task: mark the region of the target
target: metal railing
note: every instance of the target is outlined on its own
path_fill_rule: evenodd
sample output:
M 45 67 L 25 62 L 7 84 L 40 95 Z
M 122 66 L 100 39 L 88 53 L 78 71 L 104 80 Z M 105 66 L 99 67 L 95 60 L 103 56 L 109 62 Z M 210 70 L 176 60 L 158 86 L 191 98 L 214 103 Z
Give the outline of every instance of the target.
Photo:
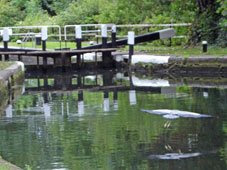
M 57 38 L 59 42 L 61 47 L 62 35 L 62 33 L 61 26 L 57 25 L 47 25 L 43 26 L 20 26 L 4 27 L 0 27 L 0 29 L 1 36 L 3 32 L 2 30 L 6 28 L 10 30 L 10 37 L 19 37 L 19 40 L 20 38 L 25 48 L 26 44 L 30 38 L 32 41 L 32 48 L 34 47 L 33 44 L 36 36 L 40 36 L 41 35 L 41 31 L 43 27 L 46 27 L 48 30 L 48 32 L 51 32 L 52 34 L 47 35 L 50 37 L 57 37 Z M 52 33 L 54 31 L 50 30 L 52 29 L 57 29 L 57 33 Z
M 82 24 L 84 25 L 79 25 L 80 26 L 81 26 L 82 31 L 82 35 L 87 36 L 87 35 L 90 36 L 96 36 L 100 34 L 101 32 L 101 26 L 104 24 Z M 68 36 L 75 36 L 75 34 L 67 34 L 68 28 L 75 28 L 77 25 L 65 25 L 64 28 L 64 40 L 66 41 L 68 40 Z M 115 24 L 105 24 L 107 27 L 108 28 L 113 28 L 111 27 Z M 106 31 L 110 32 L 113 31 L 111 30 L 113 29 L 110 29 Z M 95 34 L 90 34 L 92 33 L 97 33 Z M 88 28 L 92 28 L 91 30 Z
M 66 25 L 62 28 L 61 26 L 57 25 L 49 25 L 45 26 L 22 26 L 4 27 L 0 27 L 0 34 L 1 36 L 3 32 L 2 30 L 6 28 L 10 29 L 10 36 L 21 37 L 25 44 L 29 38 L 33 41 L 35 40 L 35 36 L 40 35 L 41 35 L 41 30 L 43 27 L 47 27 L 49 33 L 48 37 L 55 37 L 60 43 L 60 49 L 61 47 L 61 43 L 63 39 L 66 42 L 70 40 L 69 37 L 74 37 L 73 40 L 76 38 L 76 34 L 75 27 L 79 25 Z M 159 30 L 160 28 L 189 27 L 191 26 L 191 23 L 171 23 L 169 24 L 130 24 L 124 25 L 106 24 L 108 33 L 112 32 L 113 25 L 114 26 L 116 26 L 117 32 L 123 32 L 122 34 L 118 34 L 117 38 L 124 38 L 128 36 L 126 35 L 122 35 L 133 29 L 137 29 L 144 28 L 152 29 L 152 31 Z M 84 38 L 85 36 L 94 37 L 98 40 L 101 36 L 101 28 L 103 24 L 82 24 L 81 27 L 81 32 Z M 184 38 L 188 36 L 186 35 L 181 35 L 177 34 L 174 38 Z M 122 31 L 124 29 L 127 31 Z M 188 30 L 184 31 L 182 32 L 188 32 L 186 31 Z M 52 29 L 57 29 L 57 32 L 56 30 Z

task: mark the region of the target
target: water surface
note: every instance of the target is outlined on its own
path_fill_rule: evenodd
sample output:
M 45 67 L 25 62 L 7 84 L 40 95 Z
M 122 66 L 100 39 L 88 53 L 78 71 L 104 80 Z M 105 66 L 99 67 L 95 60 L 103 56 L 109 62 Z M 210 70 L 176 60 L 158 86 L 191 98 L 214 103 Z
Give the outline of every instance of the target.
M 223 88 L 209 88 L 182 86 L 172 86 L 165 80 L 149 80 L 139 81 L 135 78 L 120 75 L 104 74 L 98 75 L 70 76 L 70 81 L 67 80 L 67 76 L 46 79 L 42 77 L 34 78 L 29 77 L 25 82 L 25 93 L 8 106 L 0 120 L 0 155 L 5 159 L 24 169 L 27 164 L 33 169 L 137 169 L 218 169 L 226 169 L 227 157 L 227 142 L 226 138 L 227 130 L 227 90 Z M 173 120 L 166 119 L 161 116 L 144 113 L 140 109 L 175 109 L 200 113 L 214 116 L 211 118 L 196 119 L 190 118 L 181 118 Z

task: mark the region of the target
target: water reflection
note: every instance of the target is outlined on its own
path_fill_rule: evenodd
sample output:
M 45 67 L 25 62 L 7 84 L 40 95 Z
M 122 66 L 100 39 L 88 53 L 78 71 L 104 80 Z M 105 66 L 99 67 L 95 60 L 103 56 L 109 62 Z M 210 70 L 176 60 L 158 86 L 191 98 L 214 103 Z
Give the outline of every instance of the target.
M 23 168 L 25 164 L 29 165 L 34 169 L 195 169 L 215 169 L 226 169 L 225 155 L 226 143 L 226 116 L 227 90 L 212 88 L 193 88 L 186 86 L 178 86 L 167 79 L 170 87 L 164 86 L 158 87 L 156 81 L 154 86 L 137 86 L 127 74 L 121 74 L 114 72 L 96 73 L 91 74 L 53 75 L 41 75 L 37 78 L 27 74 L 25 94 L 13 102 L 0 121 L 0 154 L 7 160 Z M 180 119 L 170 121 L 158 116 L 142 113 L 140 108 L 151 109 L 176 109 L 202 113 L 218 117 L 217 119 Z M 150 78 L 137 78 L 141 80 Z

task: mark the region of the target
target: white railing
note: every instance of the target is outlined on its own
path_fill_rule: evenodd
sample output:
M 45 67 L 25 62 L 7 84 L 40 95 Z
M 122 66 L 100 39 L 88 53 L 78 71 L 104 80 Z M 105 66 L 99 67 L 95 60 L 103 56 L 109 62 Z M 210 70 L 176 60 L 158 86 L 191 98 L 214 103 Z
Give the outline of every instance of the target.
M 10 30 L 12 30 L 12 34 L 11 32 L 10 36 L 25 36 L 27 35 L 27 31 L 25 34 L 23 31 L 20 30 L 27 30 L 31 31 L 34 30 L 34 34 L 32 35 L 36 36 L 34 35 L 39 35 L 41 34 L 41 30 L 43 27 L 47 27 L 48 29 L 53 28 L 57 28 L 58 30 L 58 35 L 57 35 L 59 39 L 60 42 L 62 39 L 61 30 L 61 26 L 57 25 L 48 25 L 46 26 L 21 26 L 5 27 L 0 27 L 0 30 L 4 30 L 2 29 L 7 28 Z M 36 29 L 40 30 L 37 33 Z M 51 36 L 50 34 L 49 36 Z
M 4 27 L 0 27 L 0 35 L 3 36 L 3 29 L 8 28 L 10 36 L 18 36 L 24 38 L 28 38 L 28 37 L 34 40 L 37 35 L 41 36 L 41 31 L 44 26 L 48 29 L 48 33 L 53 33 L 48 35 L 48 37 L 58 37 L 58 39 L 60 43 L 60 47 L 61 49 L 61 45 L 62 37 L 64 37 L 64 42 L 68 41 L 68 37 L 76 37 L 76 32 L 75 27 L 80 25 L 81 29 L 81 34 L 84 36 L 93 36 L 98 39 L 100 37 L 102 37 L 102 26 L 104 25 L 107 27 L 107 31 L 108 33 L 113 32 L 113 28 L 116 32 L 116 29 L 121 30 L 121 29 L 125 29 L 128 31 L 127 32 L 134 28 L 136 29 L 139 28 L 156 28 L 154 29 L 161 27 L 167 28 L 172 27 L 187 27 L 191 26 L 191 23 L 173 23 L 169 24 L 130 24 L 124 25 L 106 24 L 92 24 L 72 25 L 65 25 L 63 28 L 63 33 L 62 31 L 62 27 L 58 25 L 37 26 L 22 26 Z M 185 35 L 176 35 L 176 36 L 172 38 L 184 38 L 187 36 Z M 127 35 L 121 35 L 116 37 L 119 37 L 117 38 L 127 37 Z M 55 30 L 50 30 L 53 29 Z
M 84 25 L 78 25 L 80 26 L 81 26 L 82 34 L 82 35 L 87 36 L 87 35 L 92 36 L 99 36 L 97 35 L 101 34 L 101 26 L 104 24 L 82 24 Z M 69 37 L 75 36 L 76 33 L 74 32 L 75 34 L 68 34 L 68 30 L 66 29 L 71 28 L 76 28 L 74 27 L 79 26 L 77 25 L 65 25 L 64 28 L 64 38 L 66 42 L 68 40 L 68 36 Z M 105 24 L 107 26 L 108 30 L 106 31 L 111 32 L 112 32 L 112 28 L 115 25 L 113 24 Z M 95 34 L 90 34 L 92 33 L 97 33 Z M 110 27 L 111 29 L 109 29 Z M 93 29 L 90 29 L 91 28 Z
M 116 24 L 117 28 L 121 28 L 134 27 L 178 27 L 187 26 L 191 26 L 191 23 L 173 23 L 169 24 L 135 24 L 121 25 L 117 25 Z

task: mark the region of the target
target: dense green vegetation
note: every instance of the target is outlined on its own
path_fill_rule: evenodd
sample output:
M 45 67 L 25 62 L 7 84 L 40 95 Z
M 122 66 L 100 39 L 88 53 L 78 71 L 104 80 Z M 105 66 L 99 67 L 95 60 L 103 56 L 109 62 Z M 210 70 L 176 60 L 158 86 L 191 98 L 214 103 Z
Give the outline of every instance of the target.
M 208 40 L 211 43 L 220 44 L 218 45 L 226 46 L 226 22 L 227 22 L 226 18 L 227 2 L 223 0 L 173 0 L 175 1 L 167 0 L 89 0 L 0 0 L 0 26 L 23 25 L 32 25 L 57 24 L 61 25 L 70 24 L 95 23 L 105 23 L 128 24 L 157 23 L 170 23 L 189 22 L 193 23 L 190 33 L 190 42 L 194 44 L 199 42 L 204 39 Z

